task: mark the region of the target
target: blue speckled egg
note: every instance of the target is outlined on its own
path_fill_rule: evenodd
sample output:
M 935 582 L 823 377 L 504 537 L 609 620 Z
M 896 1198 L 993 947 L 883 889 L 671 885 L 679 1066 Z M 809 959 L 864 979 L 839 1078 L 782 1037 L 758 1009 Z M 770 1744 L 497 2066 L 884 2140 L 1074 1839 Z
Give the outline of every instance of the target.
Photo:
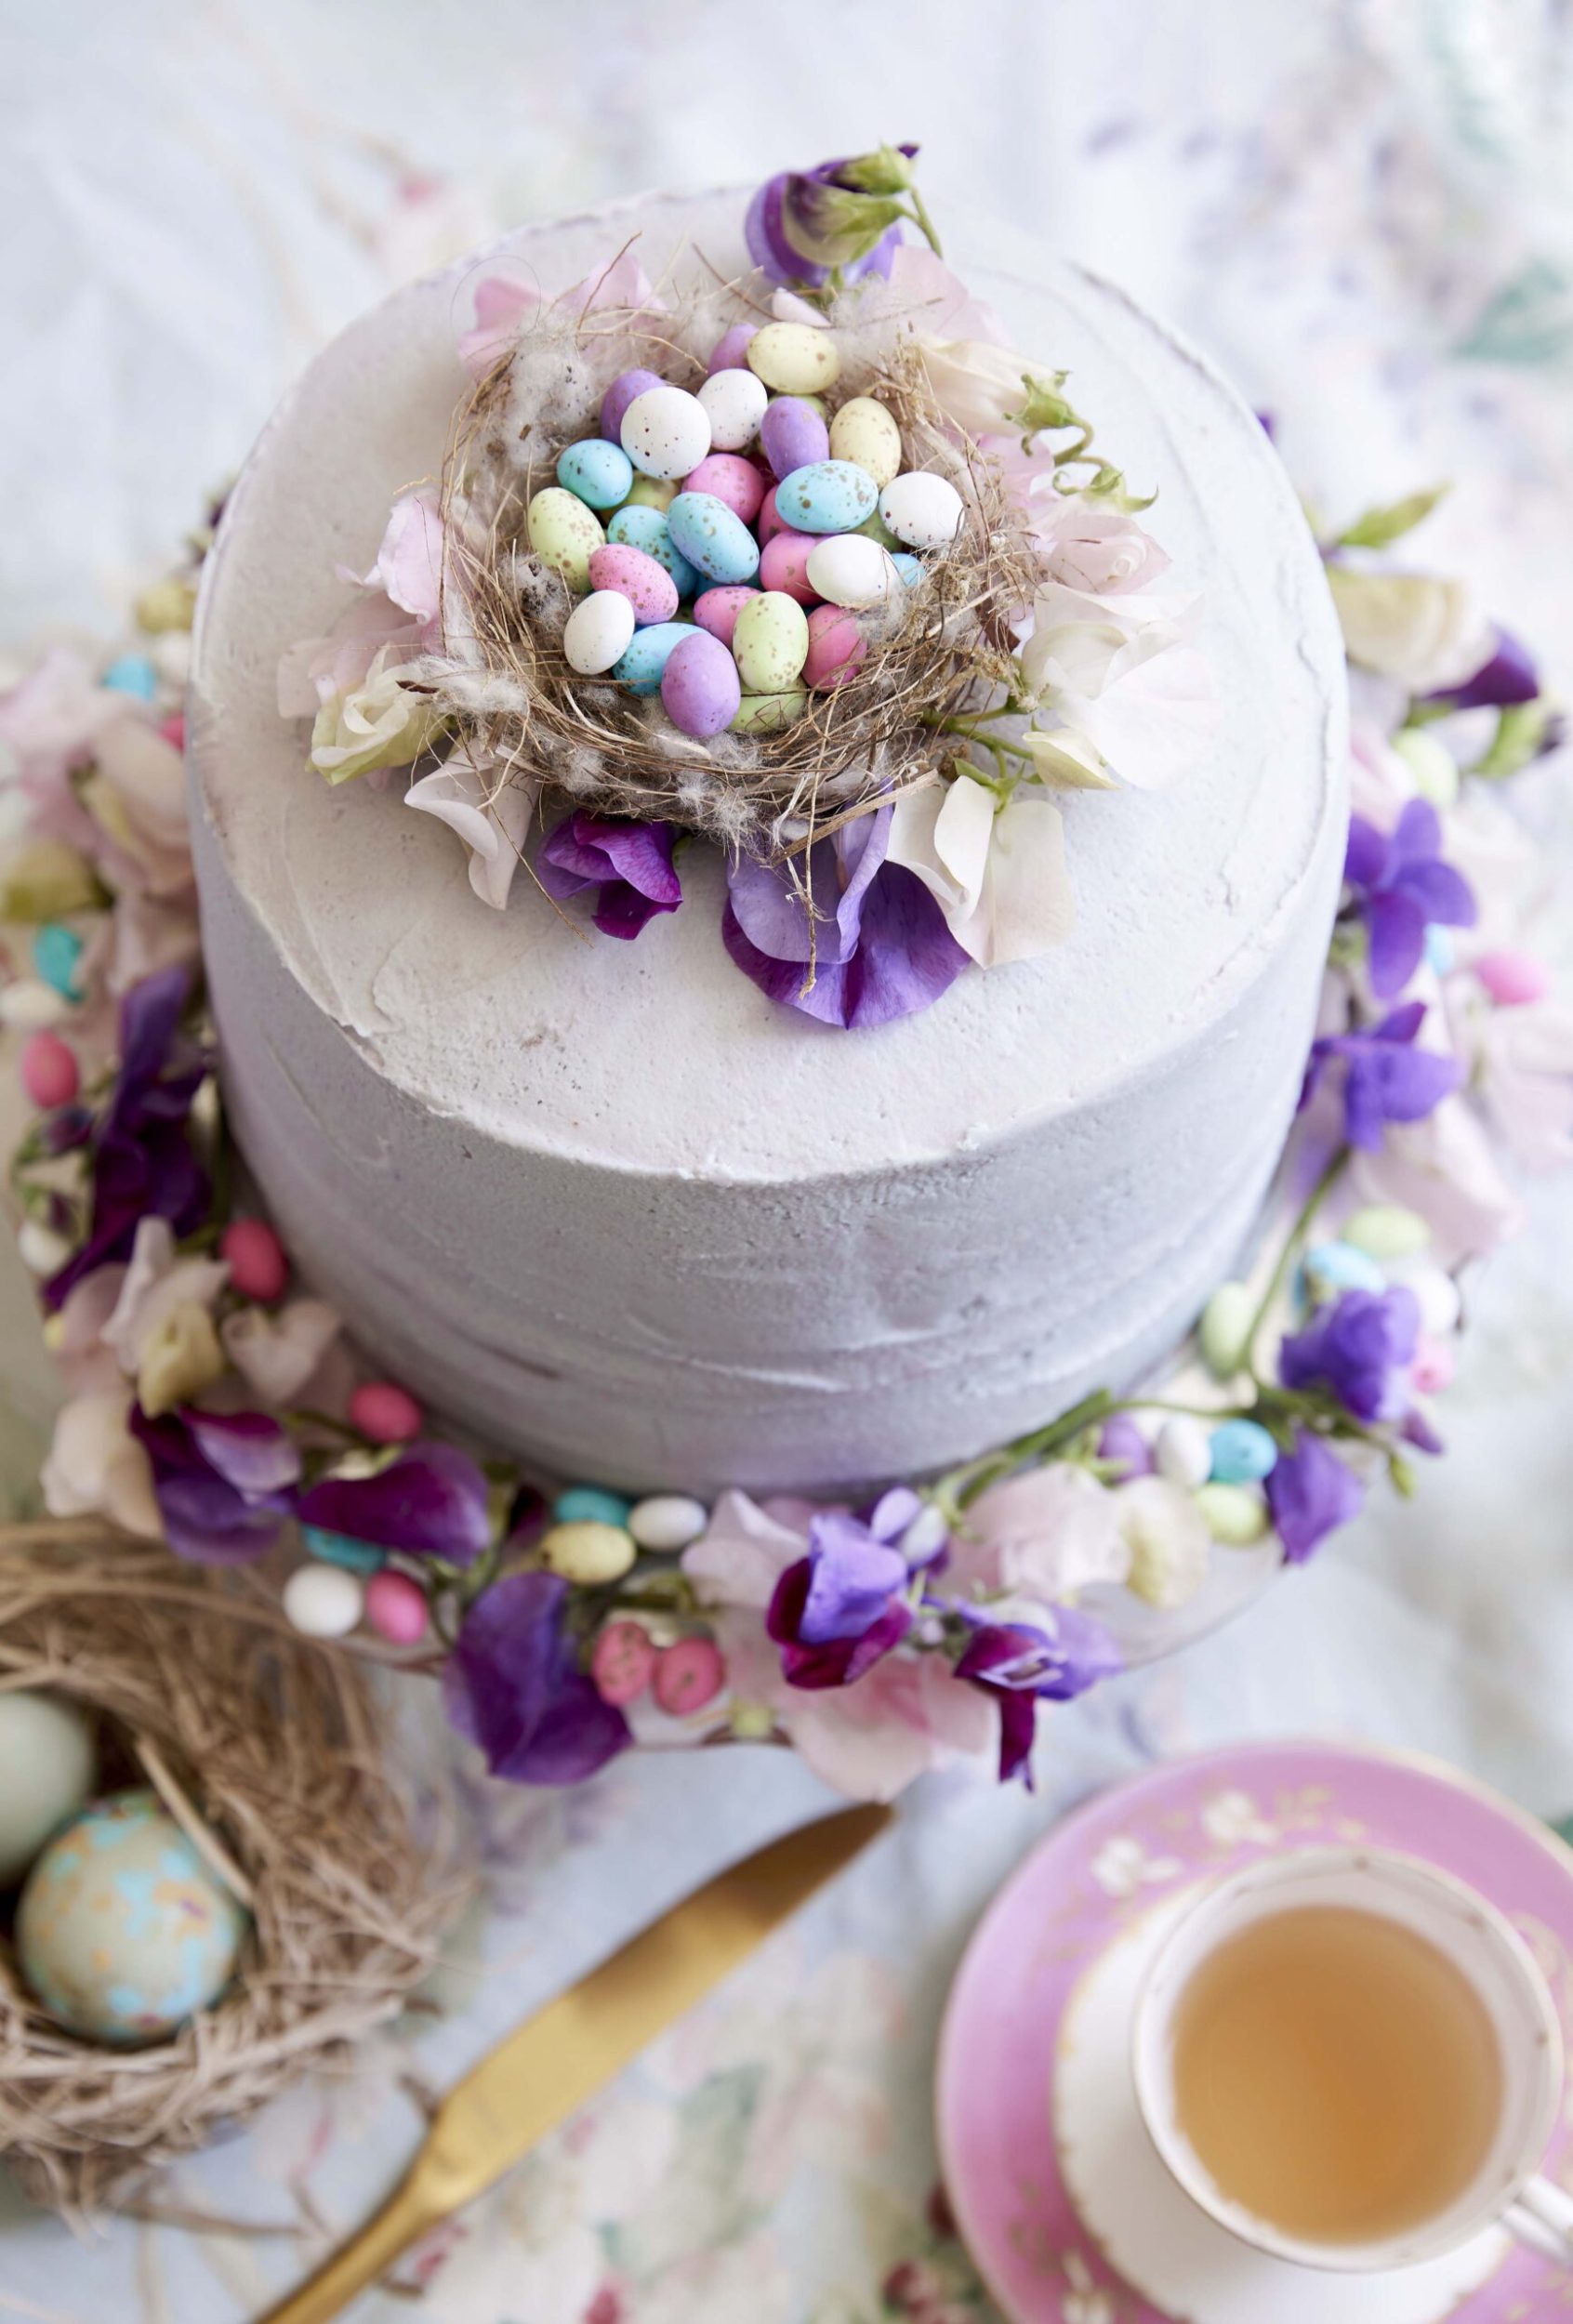
M 26 1983 L 49 2015 L 73 2033 L 106 2045 L 134 2047 L 165 2039 L 221 1994 L 232 1974 L 250 1921 L 151 1789 L 117 1794 L 85 1810 L 38 1858 L 21 1896 L 16 1921 L 17 1956 Z
M 632 546 L 645 552 L 663 565 L 676 582 L 681 600 L 692 597 L 698 590 L 702 576 L 673 542 L 666 512 L 648 506 L 635 504 L 622 508 L 611 518 L 606 534 L 612 542 Z
M 849 461 L 825 459 L 792 471 L 778 485 L 776 498 L 777 512 L 791 529 L 803 533 L 823 534 L 856 531 L 876 509 L 879 499 L 879 489 L 867 472 Z
M 596 510 L 608 510 L 619 507 L 631 490 L 634 474 L 633 465 L 620 446 L 603 439 L 588 438 L 568 446 L 558 458 L 556 472 L 558 483 Z
M 1210 1433 L 1210 1483 L 1236 1485 L 1260 1482 L 1272 1472 L 1278 1459 L 1278 1448 L 1267 1428 L 1249 1419 L 1234 1419 L 1222 1423 Z
M 33 943 L 33 964 L 39 977 L 65 998 L 76 999 L 80 993 L 79 972 L 84 942 L 74 930 L 61 922 L 45 922 L 36 929 Z
M 679 644 L 696 634 L 693 626 L 687 623 L 672 622 L 651 625 L 636 631 L 632 642 L 614 667 L 610 675 L 636 694 L 650 695 L 659 689 L 668 659 Z
M 377 1571 L 388 1563 L 388 1551 L 372 1543 L 312 1525 L 301 1525 L 300 1530 L 302 1544 L 312 1558 L 358 1573 L 370 1574 Z
M 552 1517 L 557 1523 L 595 1522 L 620 1526 L 626 1525 L 632 1504 L 628 1499 L 607 1488 L 586 1485 L 577 1485 L 566 1488 L 557 1496 L 552 1505 Z
M 919 585 L 925 578 L 925 569 L 919 559 L 910 552 L 899 550 L 891 553 L 892 561 L 905 586 L 911 588 Z
M 1379 1293 L 1386 1287 L 1382 1269 L 1369 1254 L 1346 1242 L 1331 1240 L 1314 1246 L 1306 1254 L 1300 1272 L 1302 1294 L 1317 1302 L 1347 1290 L 1357 1289 Z
M 105 689 L 128 694 L 150 704 L 156 699 L 158 685 L 156 669 L 149 657 L 141 654 L 128 653 L 116 657 L 103 673 L 100 682 Z
M 751 579 L 758 571 L 760 551 L 756 538 L 737 514 L 714 494 L 684 491 L 674 500 L 666 515 L 670 536 L 679 553 L 702 574 L 719 585 L 736 585 Z

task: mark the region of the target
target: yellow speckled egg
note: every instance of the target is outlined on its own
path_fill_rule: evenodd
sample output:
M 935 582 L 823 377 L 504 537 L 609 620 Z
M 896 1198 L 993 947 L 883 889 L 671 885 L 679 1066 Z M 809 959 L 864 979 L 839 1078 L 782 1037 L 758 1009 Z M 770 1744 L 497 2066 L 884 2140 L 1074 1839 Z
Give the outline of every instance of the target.
M 895 479 L 902 468 L 902 442 L 898 426 L 888 409 L 870 397 L 854 397 L 839 408 L 830 424 L 829 436 L 831 456 L 861 467 L 882 488 Z
M 574 1584 L 589 1587 L 601 1586 L 619 1579 L 629 1571 L 637 1558 L 637 1546 L 625 1526 L 594 1520 L 576 1520 L 556 1524 L 544 1534 L 539 1546 L 542 1557 L 550 1569 Z
M 16 1922 L 16 1953 L 24 1979 L 46 2013 L 66 2029 L 106 2046 L 136 2047 L 165 2039 L 220 1995 L 232 1976 L 249 1919 L 152 1790 L 132 1790 L 93 1804 L 66 1828 L 37 1861 L 22 1894 Z
M 839 354 L 830 332 L 806 324 L 773 322 L 761 327 L 749 341 L 745 354 L 747 366 L 775 393 L 805 396 L 823 391 L 834 384 L 839 373 Z

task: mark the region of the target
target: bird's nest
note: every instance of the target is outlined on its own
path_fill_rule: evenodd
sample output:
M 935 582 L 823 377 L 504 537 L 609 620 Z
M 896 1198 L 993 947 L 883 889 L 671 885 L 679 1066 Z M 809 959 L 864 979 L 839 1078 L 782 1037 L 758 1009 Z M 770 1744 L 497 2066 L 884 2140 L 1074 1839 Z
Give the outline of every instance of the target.
M 299 1637 L 253 1578 L 172 1565 L 163 1544 L 139 1543 L 86 1520 L 9 1525 L 0 1535 L 0 1691 L 41 1687 L 81 1703 L 98 1721 L 110 1779 L 119 1758 L 127 1781 L 151 1781 L 253 1917 L 239 1971 L 226 1995 L 166 2042 L 126 2052 L 97 2048 L 59 2030 L 23 1991 L 0 1928 L 0 2150 L 35 2196 L 76 2216 L 132 2197 L 150 2168 L 197 2147 L 314 2067 L 336 2062 L 374 2027 L 391 2019 L 433 1964 L 440 1933 L 462 1891 L 443 1833 L 425 1830 L 388 1766 L 380 1721 L 365 1681 L 351 1660 Z
M 664 820 L 767 861 L 796 853 L 809 838 L 934 777 L 956 747 L 946 721 L 996 698 L 1009 678 L 1013 627 L 1031 602 L 1040 561 L 997 465 L 945 419 L 931 390 L 911 318 L 862 319 L 853 302 L 831 317 L 841 368 L 830 402 L 871 395 L 887 408 L 901 429 L 904 469 L 938 471 L 961 491 L 965 521 L 949 549 L 930 558 L 925 580 L 884 611 L 860 615 L 868 648 L 855 671 L 830 691 L 809 693 L 802 712 L 775 733 L 727 733 L 701 743 L 679 732 L 655 698 L 638 699 L 609 680 L 585 679 L 570 669 L 561 644 L 573 597 L 529 549 L 525 516 L 532 495 L 552 482 L 559 451 L 596 428 L 600 396 L 619 371 L 641 364 L 692 390 L 705 378 L 704 350 L 728 324 L 753 314 L 738 289 L 706 285 L 655 312 L 542 308 L 458 413 L 442 479 L 448 646 L 405 678 L 433 697 L 454 733 L 498 779 L 543 785 L 565 805 L 642 821 Z

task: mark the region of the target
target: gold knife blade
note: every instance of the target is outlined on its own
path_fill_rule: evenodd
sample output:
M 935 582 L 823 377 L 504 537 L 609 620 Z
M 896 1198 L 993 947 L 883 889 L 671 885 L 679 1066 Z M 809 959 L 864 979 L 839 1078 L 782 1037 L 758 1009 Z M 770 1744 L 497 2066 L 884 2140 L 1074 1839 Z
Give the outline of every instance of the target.
M 389 2201 L 316 2274 L 258 2320 L 259 2324 L 328 2324 L 419 2237 L 475 2199 L 729 1974 L 819 1887 L 846 1867 L 892 1819 L 888 1807 L 860 1806 L 816 1820 L 784 1836 L 712 1879 L 502 2040 L 443 2099 L 410 2170 Z

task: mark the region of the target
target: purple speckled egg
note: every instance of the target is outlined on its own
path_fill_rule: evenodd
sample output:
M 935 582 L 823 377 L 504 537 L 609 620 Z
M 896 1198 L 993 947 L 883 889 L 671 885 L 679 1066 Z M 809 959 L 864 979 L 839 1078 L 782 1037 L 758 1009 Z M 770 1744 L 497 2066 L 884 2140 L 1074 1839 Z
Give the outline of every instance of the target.
M 697 628 L 668 655 L 661 680 L 661 698 L 668 717 L 685 734 L 707 739 L 722 732 L 737 714 L 741 704 L 741 684 L 736 667 L 727 647 L 707 630 Z
M 735 453 L 711 452 L 683 481 L 684 492 L 707 494 L 719 498 L 746 523 L 751 523 L 759 512 L 765 493 L 765 479 L 752 462 Z
M 801 534 L 786 527 L 773 533 L 762 550 L 758 575 L 762 589 L 783 591 L 806 608 L 819 603 L 818 596 L 808 580 L 807 562 L 809 555 L 818 545 L 818 537 Z
M 601 409 L 601 436 L 614 445 L 620 445 L 622 421 L 630 404 L 640 394 L 669 384 L 648 368 L 640 367 L 623 372 L 615 378 L 605 391 Z
M 759 429 L 760 444 L 778 481 L 786 478 L 796 469 L 826 461 L 829 456 L 829 436 L 826 423 L 814 408 L 800 399 L 786 396 L 773 399 L 766 408 Z
M 730 327 L 717 343 L 708 359 L 707 373 L 711 375 L 725 369 L 746 367 L 747 348 L 760 325 L 748 323 L 739 323 Z
M 744 606 L 760 592 L 750 585 L 726 585 L 708 588 L 695 599 L 693 609 L 694 622 L 730 650 L 737 620 Z
M 678 609 L 679 594 L 675 578 L 654 558 L 629 544 L 611 543 L 592 552 L 589 561 L 590 582 L 593 591 L 614 591 L 625 597 L 632 606 L 637 627 L 669 621 Z

